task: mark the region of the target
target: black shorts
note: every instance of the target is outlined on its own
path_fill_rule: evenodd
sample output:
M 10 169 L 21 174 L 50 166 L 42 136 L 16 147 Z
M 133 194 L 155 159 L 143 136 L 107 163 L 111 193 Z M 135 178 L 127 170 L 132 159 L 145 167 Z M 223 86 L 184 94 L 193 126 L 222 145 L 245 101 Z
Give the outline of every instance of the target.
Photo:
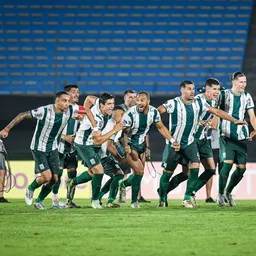
M 122 170 L 117 161 L 111 157 L 104 157 L 106 158 L 101 159 L 101 163 L 103 167 L 104 171 L 105 174 L 111 177 L 114 177 L 117 173 L 117 172 Z
M 64 153 L 66 154 L 59 153 L 60 164 L 60 168 L 65 169 L 74 169 L 72 168 L 76 169 L 78 166 L 77 152 L 75 151 L 73 152 L 68 154 Z

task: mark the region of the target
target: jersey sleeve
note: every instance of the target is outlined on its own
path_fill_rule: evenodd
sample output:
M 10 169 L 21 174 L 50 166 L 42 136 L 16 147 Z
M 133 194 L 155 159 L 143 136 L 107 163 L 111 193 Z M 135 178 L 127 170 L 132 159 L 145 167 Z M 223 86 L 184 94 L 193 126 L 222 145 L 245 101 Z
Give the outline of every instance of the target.
M 162 104 L 166 110 L 167 113 L 173 113 L 174 111 L 174 105 L 175 107 L 174 100 L 172 99 L 170 100 L 169 100 L 163 104 Z
M 248 92 L 247 97 L 247 101 L 246 110 L 248 110 L 254 108 L 254 103 L 252 98 L 250 94 Z
M 123 121 L 125 125 L 123 126 L 127 127 L 131 127 L 133 123 L 133 117 L 131 112 L 127 112 L 129 113 L 125 113 L 122 119 L 122 121 Z
M 209 105 L 205 99 L 201 98 L 202 102 L 201 107 L 201 112 L 207 112 L 211 106 Z
M 31 110 L 30 113 L 32 117 L 38 119 L 38 120 L 42 120 L 44 116 L 45 112 L 45 107 L 39 107 L 39 108 Z
M 156 123 L 160 122 L 161 121 L 161 117 L 159 111 L 156 109 L 154 109 L 154 113 L 153 122 Z

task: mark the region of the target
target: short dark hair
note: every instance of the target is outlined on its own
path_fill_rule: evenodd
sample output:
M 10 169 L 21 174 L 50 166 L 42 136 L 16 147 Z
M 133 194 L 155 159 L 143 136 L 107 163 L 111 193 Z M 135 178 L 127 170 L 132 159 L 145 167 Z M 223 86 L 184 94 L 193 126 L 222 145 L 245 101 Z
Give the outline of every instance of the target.
M 240 77 L 246 76 L 244 75 L 245 74 L 239 71 L 235 72 L 231 75 L 231 80 L 233 81 L 239 78 Z
M 142 95 L 142 94 L 146 95 L 147 98 L 150 99 L 150 97 L 149 93 L 145 91 L 142 91 L 138 93 L 138 95 Z
M 186 85 L 190 84 L 194 84 L 192 81 L 186 80 L 184 81 L 180 84 L 180 88 L 185 88 L 186 86 Z
M 68 92 L 72 89 L 75 88 L 75 89 L 79 89 L 79 86 L 78 86 L 74 84 L 68 84 L 70 85 L 66 85 L 64 88 L 65 91 Z
M 121 107 L 122 106 L 116 105 L 113 110 L 114 111 L 120 110 L 124 112 L 126 111 Z
M 110 99 L 114 99 L 114 96 L 111 94 L 107 93 L 103 93 L 99 98 L 99 104 L 101 104 L 105 105 L 106 101 Z
M 124 93 L 124 97 L 125 96 L 129 93 L 136 93 L 136 91 L 131 89 L 127 89 Z
M 66 91 L 62 90 L 63 91 L 58 91 L 55 95 L 55 99 L 56 99 L 62 96 L 63 95 L 68 95 L 69 97 L 69 95 Z
M 212 85 L 220 85 L 220 82 L 215 78 L 210 78 L 208 79 L 207 79 L 205 83 L 205 87 L 208 86 L 208 87 L 212 87 Z

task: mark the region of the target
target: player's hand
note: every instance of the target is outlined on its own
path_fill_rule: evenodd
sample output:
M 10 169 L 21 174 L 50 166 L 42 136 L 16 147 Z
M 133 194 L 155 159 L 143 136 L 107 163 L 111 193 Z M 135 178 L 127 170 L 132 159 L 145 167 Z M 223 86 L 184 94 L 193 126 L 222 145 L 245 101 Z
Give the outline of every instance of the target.
M 208 127 L 210 123 L 208 122 L 210 121 L 204 120 L 200 120 L 199 123 L 199 125 L 201 125 L 205 127 Z
M 75 134 L 71 134 L 73 135 L 62 135 L 62 139 L 70 144 L 73 144 L 75 136 Z
M 0 133 L 0 138 L 7 138 L 9 133 L 10 132 L 6 129 L 3 129 Z
M 146 158 L 151 156 L 151 151 L 149 147 L 146 147 L 145 158 L 146 156 Z
M 82 121 L 83 120 L 85 115 L 81 114 L 76 114 L 71 117 L 75 120 L 79 120 Z
M 99 129 L 98 131 L 94 131 L 93 130 L 92 135 L 93 139 L 95 137 L 97 137 L 101 135 L 101 131 Z
M 244 125 L 248 126 L 248 123 L 245 121 L 244 121 L 240 120 L 242 121 L 238 120 L 234 122 L 235 124 L 240 125 Z
M 256 136 L 256 130 L 252 131 L 250 134 L 250 138 L 252 138 Z
M 131 149 L 129 145 L 128 145 L 126 146 L 125 147 L 125 152 L 129 154 L 131 154 Z
M 125 124 L 125 123 L 121 121 L 122 122 L 116 123 L 116 125 L 114 127 L 115 132 L 117 132 L 123 129 L 123 128 Z
M 172 143 L 172 146 L 176 152 L 180 151 L 180 144 L 177 143 L 177 142 L 173 142 L 175 143 Z

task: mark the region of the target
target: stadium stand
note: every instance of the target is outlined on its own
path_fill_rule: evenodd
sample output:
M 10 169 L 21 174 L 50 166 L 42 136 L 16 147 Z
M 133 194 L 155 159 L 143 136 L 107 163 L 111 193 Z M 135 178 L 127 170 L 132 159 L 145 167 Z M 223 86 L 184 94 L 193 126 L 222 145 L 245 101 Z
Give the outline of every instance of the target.
M 211 1 L 207 0 L 169 1 L 145 0 L 141 1 L 119 0 L 70 1 L 64 0 L 60 1 L 38 0 L 31 5 L 31 1 L 9 1 L 3 0 L 0 4 L 0 94 L 43 95 L 51 94 L 68 83 L 77 83 L 80 87 L 82 93 L 99 93 L 106 91 L 122 94 L 127 87 L 139 90 L 145 90 L 155 95 L 170 93 L 177 93 L 181 80 L 188 79 L 193 81 L 200 87 L 208 77 L 217 77 L 225 87 L 229 82 L 229 75 L 236 70 L 242 70 L 245 47 L 253 4 L 253 0 L 225 0 Z

